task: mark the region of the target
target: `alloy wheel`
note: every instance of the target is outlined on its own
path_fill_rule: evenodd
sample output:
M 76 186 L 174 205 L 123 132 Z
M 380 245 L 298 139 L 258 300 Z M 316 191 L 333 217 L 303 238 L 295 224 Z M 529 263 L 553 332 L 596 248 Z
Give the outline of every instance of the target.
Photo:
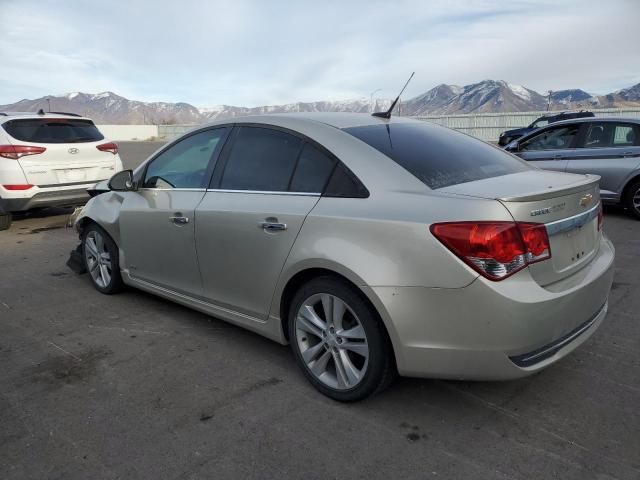
M 638 188 L 635 192 L 632 198 L 632 203 L 633 207 L 636 211 L 640 213 L 640 188 Z
M 359 319 L 352 309 L 341 298 L 329 294 L 322 293 L 312 295 L 303 302 L 295 318 L 295 330 L 297 345 L 305 366 L 320 382 L 334 389 L 345 390 L 356 387 L 363 380 L 369 364 L 369 348 L 365 331 Z
M 84 247 L 84 251 L 88 270 L 95 283 L 101 288 L 107 288 L 111 281 L 112 273 L 111 257 L 103 237 L 98 231 L 92 230 L 86 235 Z

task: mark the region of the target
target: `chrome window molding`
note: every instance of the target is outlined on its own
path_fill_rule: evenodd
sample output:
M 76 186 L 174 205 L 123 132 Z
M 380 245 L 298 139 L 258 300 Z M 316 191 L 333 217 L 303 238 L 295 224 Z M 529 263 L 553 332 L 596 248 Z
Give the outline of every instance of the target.
M 600 208 L 600 202 L 589 210 L 571 217 L 545 224 L 545 227 L 549 236 L 560 234 L 583 226 L 598 216 L 599 206 Z
M 200 192 L 204 192 L 207 190 L 203 188 L 160 188 L 142 187 L 144 188 L 139 188 L 138 191 L 183 191 Z
M 304 196 L 312 196 L 317 197 L 321 196 L 321 193 L 305 192 L 299 192 L 277 191 L 268 191 L 246 190 L 220 189 L 206 189 L 207 192 L 233 193 L 257 194 L 264 195 L 281 195 Z

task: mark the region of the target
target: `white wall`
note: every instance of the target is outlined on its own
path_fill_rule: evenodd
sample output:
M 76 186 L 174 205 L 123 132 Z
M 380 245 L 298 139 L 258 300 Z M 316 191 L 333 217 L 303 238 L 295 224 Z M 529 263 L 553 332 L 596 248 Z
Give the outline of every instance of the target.
M 157 139 L 158 135 L 158 125 L 97 125 L 98 128 L 107 139 L 115 141 L 147 140 L 152 139 Z

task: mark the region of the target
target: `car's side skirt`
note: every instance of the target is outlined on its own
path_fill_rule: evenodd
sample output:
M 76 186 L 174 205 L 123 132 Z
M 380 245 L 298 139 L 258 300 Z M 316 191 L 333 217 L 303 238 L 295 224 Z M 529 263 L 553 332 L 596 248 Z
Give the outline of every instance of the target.
M 128 285 L 148 292 L 170 300 L 193 309 L 215 317 L 249 330 L 282 344 L 288 344 L 283 335 L 279 322 L 274 321 L 274 319 L 264 320 L 223 307 L 177 292 L 131 276 L 127 270 L 121 271 L 124 282 Z

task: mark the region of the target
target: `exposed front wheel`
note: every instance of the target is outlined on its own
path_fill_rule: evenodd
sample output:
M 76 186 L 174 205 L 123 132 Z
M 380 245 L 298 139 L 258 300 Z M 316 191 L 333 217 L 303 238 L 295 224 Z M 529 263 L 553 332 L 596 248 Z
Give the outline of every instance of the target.
M 118 249 L 115 243 L 105 231 L 96 224 L 90 224 L 83 232 L 82 244 L 85 263 L 87 271 L 95 288 L 102 293 L 109 294 L 116 293 L 124 288 L 120 273 L 118 255 Z
M 309 381 L 323 394 L 340 401 L 356 401 L 378 392 L 388 385 L 395 376 L 395 367 L 390 344 L 383 326 L 376 313 L 354 288 L 346 282 L 332 277 L 322 277 L 313 280 L 302 287 L 294 297 L 289 313 L 289 339 L 297 361 Z

